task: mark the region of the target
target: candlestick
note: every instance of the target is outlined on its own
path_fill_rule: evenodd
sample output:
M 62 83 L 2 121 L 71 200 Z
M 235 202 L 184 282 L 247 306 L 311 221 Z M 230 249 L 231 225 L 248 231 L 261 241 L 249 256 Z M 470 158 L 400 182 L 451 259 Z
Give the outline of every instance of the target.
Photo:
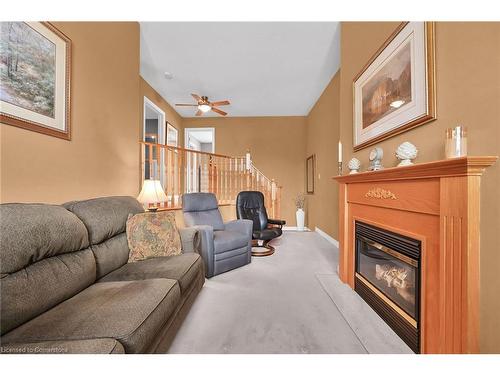
M 342 162 L 338 162 L 338 175 L 342 175 Z

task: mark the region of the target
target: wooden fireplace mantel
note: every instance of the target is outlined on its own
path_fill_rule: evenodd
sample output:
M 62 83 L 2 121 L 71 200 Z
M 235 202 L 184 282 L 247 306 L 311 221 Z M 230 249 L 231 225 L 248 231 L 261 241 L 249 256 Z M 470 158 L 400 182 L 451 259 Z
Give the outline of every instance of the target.
M 495 163 L 497 156 L 476 156 L 458 158 L 374 171 L 333 177 L 339 184 L 339 278 L 354 289 L 355 259 L 354 222 L 360 221 L 420 240 L 422 244 L 421 275 L 420 348 L 421 353 L 479 353 L 479 292 L 480 274 L 479 263 L 480 245 L 479 240 L 480 218 L 480 178 L 485 169 Z

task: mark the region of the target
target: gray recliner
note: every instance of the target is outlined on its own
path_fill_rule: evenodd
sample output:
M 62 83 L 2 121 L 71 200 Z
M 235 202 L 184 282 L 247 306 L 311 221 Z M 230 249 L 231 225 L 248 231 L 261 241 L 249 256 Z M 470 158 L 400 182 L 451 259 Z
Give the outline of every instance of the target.
M 245 265 L 251 262 L 252 234 L 253 222 L 250 220 L 235 220 L 224 223 L 218 208 L 217 200 L 214 194 L 210 193 L 191 193 L 182 195 L 182 206 L 185 224 L 188 227 L 195 227 L 198 231 L 201 244 L 201 255 L 205 263 L 205 269 L 206 277 L 209 278 L 219 274 Z

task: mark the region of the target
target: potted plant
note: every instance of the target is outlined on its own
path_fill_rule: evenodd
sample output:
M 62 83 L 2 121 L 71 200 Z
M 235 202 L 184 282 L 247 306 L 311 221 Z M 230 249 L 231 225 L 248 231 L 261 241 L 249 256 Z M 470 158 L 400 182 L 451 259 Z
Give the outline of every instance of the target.
M 304 231 L 305 214 L 304 210 L 305 200 L 305 195 L 301 193 L 301 194 L 297 195 L 295 199 L 295 205 L 297 209 L 296 213 L 297 229 L 299 231 Z

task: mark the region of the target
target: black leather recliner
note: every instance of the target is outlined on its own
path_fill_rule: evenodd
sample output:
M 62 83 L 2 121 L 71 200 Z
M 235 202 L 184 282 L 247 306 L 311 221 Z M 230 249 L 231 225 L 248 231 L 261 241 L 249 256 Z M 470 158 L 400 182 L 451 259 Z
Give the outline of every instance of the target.
M 268 244 L 270 241 L 282 235 L 282 226 L 286 224 L 286 221 L 268 218 L 266 209 L 264 203 L 264 195 L 258 191 L 243 191 L 238 194 L 236 202 L 237 218 L 240 219 L 247 219 L 253 221 L 253 241 L 252 245 L 258 247 L 265 247 L 268 251 L 252 251 L 252 256 L 266 256 L 274 254 L 274 247 Z

